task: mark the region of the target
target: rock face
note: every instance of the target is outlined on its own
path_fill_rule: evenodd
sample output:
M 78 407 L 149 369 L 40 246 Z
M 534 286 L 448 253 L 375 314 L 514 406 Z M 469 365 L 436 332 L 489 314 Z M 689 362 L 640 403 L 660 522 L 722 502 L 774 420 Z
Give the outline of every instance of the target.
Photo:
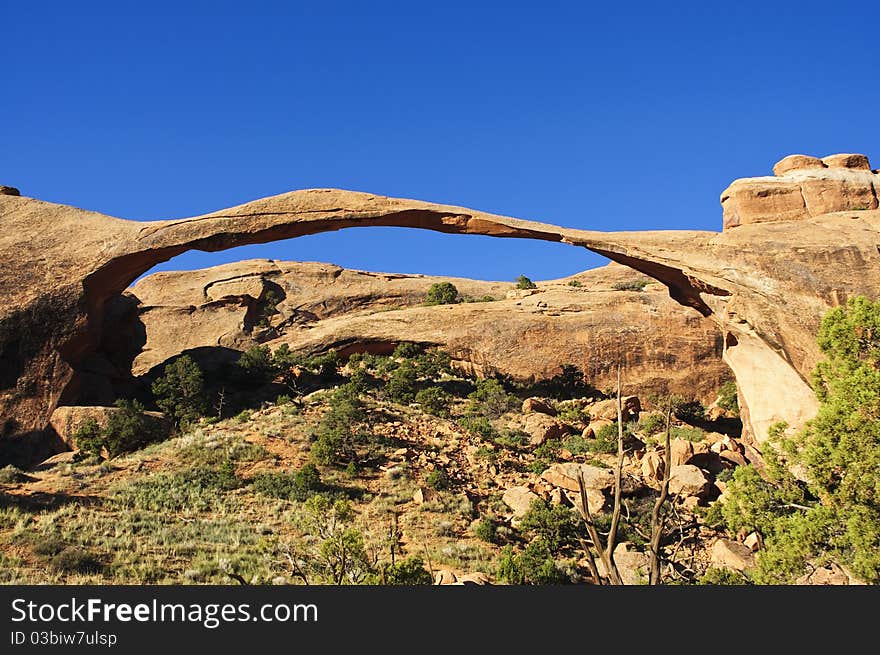
M 723 344 L 712 322 L 670 300 L 661 285 L 650 285 L 642 292 L 616 291 L 614 285 L 639 275 L 617 263 L 561 280 L 540 283 L 530 296 L 518 300 L 504 297 L 514 283 L 484 282 L 455 278 L 374 273 L 346 270 L 333 265 L 256 260 L 197 271 L 153 274 L 141 280 L 111 307 L 105 335 L 143 334 L 140 350 L 125 352 L 136 339 L 109 341 L 99 348 L 120 369 L 130 360 L 132 374 L 139 377 L 184 351 L 199 348 L 243 350 L 263 342 L 274 348 L 285 342 L 294 350 L 316 353 L 334 348 L 345 354 L 364 350 L 388 354 L 401 339 L 443 347 L 459 367 L 482 376 L 502 374 L 523 381 L 549 378 L 559 373 L 563 364 L 579 365 L 593 385 L 608 389 L 615 381 L 607 345 L 620 339 L 626 357 L 627 385 L 650 392 L 692 394 L 710 401 L 728 370 L 721 360 Z M 452 282 L 463 296 L 474 298 L 492 297 L 496 301 L 424 307 L 425 294 L 432 283 Z M 552 407 L 539 408 L 539 399 L 528 399 L 530 411 L 555 413 Z M 277 298 L 273 314 L 266 316 L 266 297 Z M 621 333 L 620 325 L 632 326 Z M 568 285 L 576 279 L 581 286 Z
M 43 432 L 56 406 L 76 402 L 88 376 L 106 377 L 107 361 L 95 356 L 102 342 L 107 301 L 118 297 L 129 284 L 150 268 L 191 248 L 211 251 L 351 227 L 375 225 L 424 228 L 445 232 L 550 240 L 587 248 L 664 283 L 673 299 L 713 319 L 722 332 L 725 360 L 735 372 L 745 425 L 760 444 L 771 424 L 783 419 L 796 428 L 815 413 L 818 404 L 806 380 L 820 355 L 814 339 L 823 314 L 856 293 L 875 297 L 880 283 L 880 212 L 877 208 L 876 176 L 857 155 L 826 157 L 822 169 L 791 169 L 778 178 L 759 178 L 732 184 L 722 196 L 729 229 L 722 232 L 672 231 L 607 233 L 568 229 L 455 207 L 330 189 L 290 192 L 194 218 L 148 222 L 129 221 L 20 196 L 0 194 L 0 400 L 0 462 L 29 462 L 52 454 Z M 790 185 L 800 188 L 800 202 Z

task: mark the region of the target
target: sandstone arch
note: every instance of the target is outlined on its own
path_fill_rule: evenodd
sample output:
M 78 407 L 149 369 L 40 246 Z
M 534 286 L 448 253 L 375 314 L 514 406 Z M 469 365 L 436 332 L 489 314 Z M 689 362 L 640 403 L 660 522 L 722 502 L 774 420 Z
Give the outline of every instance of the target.
M 0 413 L 3 437 L 0 446 L 20 448 L 26 436 L 39 434 L 57 404 L 76 394 L 75 367 L 98 342 L 104 303 L 153 266 L 189 249 L 212 251 L 356 226 L 376 225 L 425 228 L 444 232 L 556 241 L 587 248 L 666 283 L 673 298 L 713 318 L 726 336 L 725 358 L 737 376 L 747 424 L 760 442 L 770 424 L 781 419 L 798 426 L 815 411 L 816 401 L 805 380 L 819 356 L 814 337 L 821 315 L 851 294 L 875 295 L 880 281 L 880 212 L 877 208 L 877 175 L 858 162 L 859 194 L 840 193 L 836 205 L 827 189 L 851 189 L 853 182 L 836 159 L 832 176 L 797 171 L 797 181 L 763 178 L 725 191 L 725 215 L 736 214 L 735 228 L 719 233 L 702 231 L 600 232 L 569 229 L 456 207 L 332 189 L 295 191 L 189 219 L 148 222 L 131 221 L 24 197 L 0 194 L 0 333 Z M 808 210 L 786 214 L 786 222 L 766 222 L 774 207 L 750 207 L 777 198 L 775 182 L 786 188 L 792 184 L 813 185 L 821 193 L 823 209 L 845 209 L 816 215 Z M 874 200 L 865 207 L 865 179 Z M 769 184 L 769 193 L 753 188 Z

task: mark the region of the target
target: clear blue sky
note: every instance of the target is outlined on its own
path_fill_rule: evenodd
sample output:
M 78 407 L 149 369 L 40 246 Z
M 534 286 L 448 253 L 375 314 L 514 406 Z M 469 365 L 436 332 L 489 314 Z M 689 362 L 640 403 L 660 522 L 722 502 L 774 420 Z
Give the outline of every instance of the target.
M 293 189 L 330 186 L 453 204 L 569 226 L 604 230 L 666 228 L 720 229 L 719 192 L 734 178 L 768 173 L 774 161 L 789 153 L 865 152 L 880 166 L 878 58 L 879 10 L 869 2 L 630 2 L 626 3 L 352 2 L 84 2 L 3 2 L 0 183 L 19 187 L 23 194 L 134 219 L 158 219 L 194 215 Z M 351 230 L 218 253 L 190 253 L 165 264 L 163 268 L 193 268 L 250 257 L 334 262 L 348 267 L 506 280 L 523 273 L 537 280 L 558 277 L 600 264 L 602 258 L 559 244 L 443 235 L 414 230 L 378 228 Z

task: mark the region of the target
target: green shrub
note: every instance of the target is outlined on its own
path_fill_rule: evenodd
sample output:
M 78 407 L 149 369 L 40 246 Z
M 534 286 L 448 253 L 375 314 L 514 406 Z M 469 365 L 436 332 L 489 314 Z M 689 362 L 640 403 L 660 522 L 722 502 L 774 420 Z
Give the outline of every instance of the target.
M 580 522 L 575 512 L 566 506 L 552 504 L 538 498 L 532 502 L 528 510 L 521 518 L 518 526 L 520 531 L 531 539 L 540 538 L 544 540 L 550 550 L 554 552 L 577 545 L 580 526 Z
M 396 359 L 413 359 L 424 353 L 424 348 L 419 344 L 411 342 L 401 342 L 396 347 L 391 356 Z
M 253 417 L 253 410 L 243 410 L 238 414 L 236 415 L 235 420 L 239 423 L 246 423 L 251 421 Z
M 562 447 L 574 455 L 581 455 L 590 452 L 594 452 L 592 440 L 585 439 L 581 434 L 567 436 L 562 443 Z M 616 448 L 616 440 L 615 442 L 615 450 Z
M 265 384 L 273 381 L 277 376 L 279 372 L 269 347 L 264 345 L 260 346 L 254 345 L 241 354 L 236 363 L 236 375 L 244 383 L 256 385 Z M 285 354 L 290 352 L 286 349 Z
M 703 404 L 698 400 L 690 400 L 676 403 L 674 407 L 673 412 L 676 418 L 689 424 L 698 423 L 704 421 L 706 417 L 706 410 Z
M 734 381 L 727 381 L 719 388 L 719 395 L 718 406 L 727 411 L 735 414 L 739 414 L 738 396 L 736 382 Z
M 515 430 L 504 430 L 495 438 L 494 442 L 498 445 L 511 450 L 519 450 L 529 445 L 529 435 L 523 431 Z
M 607 454 L 616 453 L 618 449 L 618 425 L 615 421 L 615 423 L 603 425 L 593 439 L 588 441 L 588 448 L 593 452 L 599 454 Z
M 431 488 L 437 490 L 442 490 L 446 489 L 450 486 L 451 481 L 445 469 L 441 468 L 435 468 L 434 470 L 430 471 L 426 477 L 426 485 Z
M 214 510 L 222 506 L 223 502 L 222 492 L 233 490 L 241 486 L 241 480 L 236 477 L 231 461 L 227 461 L 218 468 L 192 468 L 179 472 L 155 474 L 135 480 L 114 490 L 112 497 L 116 502 L 125 507 L 161 512 L 190 511 L 207 511 Z
M 705 436 L 705 432 L 700 428 L 688 426 L 672 426 L 670 429 L 670 439 L 682 439 L 694 442 L 700 442 L 704 440 Z
M 500 580 L 509 584 L 520 585 L 528 584 L 537 585 L 563 584 L 570 581 L 566 575 L 558 568 L 551 552 L 545 541 L 539 538 L 529 543 L 521 553 L 517 554 L 511 546 L 506 546 L 503 550 L 498 562 L 496 570 L 496 577 Z
M 104 428 L 100 429 L 94 420 L 87 420 L 74 436 L 75 442 L 81 451 L 98 456 L 105 447 L 110 458 L 121 454 L 134 451 L 161 440 L 167 435 L 155 420 L 144 415 L 144 406 L 137 401 L 120 399 L 115 403 L 119 411 L 111 414 Z
M 649 414 L 641 419 L 637 425 L 637 430 L 647 436 L 651 436 L 657 433 L 665 430 L 665 426 L 666 420 L 664 415 L 656 412 Z
M 313 495 L 322 492 L 325 488 L 321 480 L 319 472 L 314 464 L 307 463 L 298 471 L 291 473 L 263 472 L 256 475 L 252 483 L 254 490 L 266 496 L 294 501 L 305 501 Z
M 468 395 L 469 403 L 467 410 L 469 414 L 490 418 L 497 418 L 514 409 L 519 405 L 518 399 L 507 392 L 503 386 L 498 380 L 488 378 L 477 381 L 475 391 Z
M 330 398 L 329 409 L 319 424 L 315 441 L 312 445 L 311 455 L 319 464 L 334 465 L 344 465 L 358 459 L 358 446 L 370 442 L 372 435 L 362 428 L 368 416 L 356 388 L 349 383 L 338 388 Z
M 725 568 L 710 568 L 699 578 L 698 585 L 746 585 L 751 584 L 750 580 L 742 573 Z
M 66 548 L 51 558 L 50 562 L 50 566 L 54 569 L 61 572 L 71 574 L 97 574 L 102 572 L 106 566 L 92 553 L 83 549 L 71 546 Z
M 499 540 L 498 527 L 496 521 L 489 517 L 484 517 L 475 523 L 473 530 L 475 536 L 482 541 L 493 544 L 497 544 Z
M 395 369 L 385 387 L 385 392 L 390 399 L 400 403 L 409 403 L 414 401 L 417 389 L 418 381 L 418 372 L 412 362 L 408 360 L 404 360 L 397 369 Z
M 433 580 L 429 571 L 425 568 L 424 561 L 417 556 L 411 556 L 392 564 L 388 564 L 381 568 L 381 573 L 372 575 L 370 582 L 377 585 L 384 581 L 384 585 L 401 586 L 432 585 Z
M 457 288 L 452 284 L 448 282 L 431 284 L 426 294 L 425 301 L 425 305 L 444 305 L 457 303 L 459 295 Z
M 499 435 L 497 431 L 487 417 L 481 416 L 465 416 L 458 420 L 459 426 L 485 441 L 495 442 Z
M 577 280 L 571 280 L 568 282 L 568 286 L 575 287 L 581 287 L 583 286 L 581 282 Z
M 195 422 L 207 412 L 207 404 L 203 374 L 194 360 L 189 355 L 183 355 L 166 366 L 162 375 L 153 382 L 151 389 L 157 405 L 177 426 L 185 426 Z
M 534 289 L 538 286 L 532 282 L 534 281 L 523 275 L 521 275 L 515 280 L 517 284 L 516 287 L 518 289 Z
M 471 297 L 465 297 L 461 300 L 466 303 L 476 303 L 493 302 L 499 300 L 493 296 L 489 295 L 485 295 L 477 298 Z
M 649 280 L 643 279 L 634 279 L 632 280 L 622 281 L 614 284 L 613 289 L 620 291 L 633 291 L 642 292 L 649 282 Z
M 428 387 L 417 392 L 415 396 L 415 400 L 424 412 L 441 417 L 448 417 L 450 414 L 450 406 L 452 402 L 452 396 L 439 387 Z

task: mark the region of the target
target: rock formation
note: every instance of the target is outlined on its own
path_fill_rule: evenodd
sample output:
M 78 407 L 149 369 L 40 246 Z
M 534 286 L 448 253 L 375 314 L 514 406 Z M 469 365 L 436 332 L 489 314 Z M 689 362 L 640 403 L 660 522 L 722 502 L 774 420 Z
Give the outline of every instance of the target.
M 641 292 L 614 289 L 615 285 L 645 277 L 616 263 L 565 279 L 541 283 L 526 295 L 509 283 L 344 270 L 334 265 L 256 260 L 195 271 L 155 273 L 139 281 L 120 302 L 138 302 L 135 311 L 113 312 L 122 316 L 104 329 L 107 335 L 143 333 L 144 346 L 127 357 L 111 352 L 118 339 L 101 348 L 113 362 L 132 361 L 131 372 L 137 377 L 188 349 L 242 350 L 262 342 L 273 348 L 285 342 L 294 350 L 315 353 L 335 348 L 346 354 L 356 351 L 390 352 L 401 339 L 444 347 L 459 367 L 479 375 L 503 374 L 523 382 L 548 378 L 559 373 L 562 364 L 578 365 L 593 385 L 604 390 L 615 384 L 614 359 L 619 349 L 627 368 L 626 385 L 644 394 L 671 392 L 698 397 L 708 403 L 714 401 L 720 381 L 731 374 L 721 359 L 724 343 L 711 321 L 671 300 L 662 284 L 650 284 Z M 429 285 L 450 280 L 466 299 L 495 298 L 493 302 L 465 302 L 453 305 L 423 306 Z
M 105 304 L 152 267 L 191 248 L 210 251 L 356 226 L 380 225 L 423 228 L 446 232 L 559 241 L 585 247 L 667 284 L 672 298 L 714 319 L 724 335 L 725 357 L 736 375 L 746 423 L 760 442 L 772 422 L 783 420 L 798 426 L 816 410 L 816 399 L 805 381 L 819 356 L 814 337 L 822 314 L 855 293 L 875 296 L 880 276 L 880 212 L 877 208 L 876 176 L 863 158 L 847 154 L 823 159 L 823 169 L 790 168 L 775 182 L 745 180 L 728 188 L 722 202 L 728 221 L 724 232 L 672 231 L 607 233 L 568 229 L 449 206 L 329 189 L 295 191 L 194 218 L 149 222 L 130 221 L 16 195 L 0 194 L 0 369 L 0 415 L 2 422 L 1 460 L 33 459 L 47 446 L 38 439 L 56 405 L 77 398 L 81 374 L 101 342 Z M 764 214 L 750 206 L 780 195 L 790 199 L 772 205 L 783 220 L 761 221 Z M 805 211 L 797 211 L 797 198 L 786 188 L 788 177 L 800 187 Z M 871 181 L 872 204 L 865 191 L 866 179 Z M 851 199 L 843 206 L 830 198 Z

